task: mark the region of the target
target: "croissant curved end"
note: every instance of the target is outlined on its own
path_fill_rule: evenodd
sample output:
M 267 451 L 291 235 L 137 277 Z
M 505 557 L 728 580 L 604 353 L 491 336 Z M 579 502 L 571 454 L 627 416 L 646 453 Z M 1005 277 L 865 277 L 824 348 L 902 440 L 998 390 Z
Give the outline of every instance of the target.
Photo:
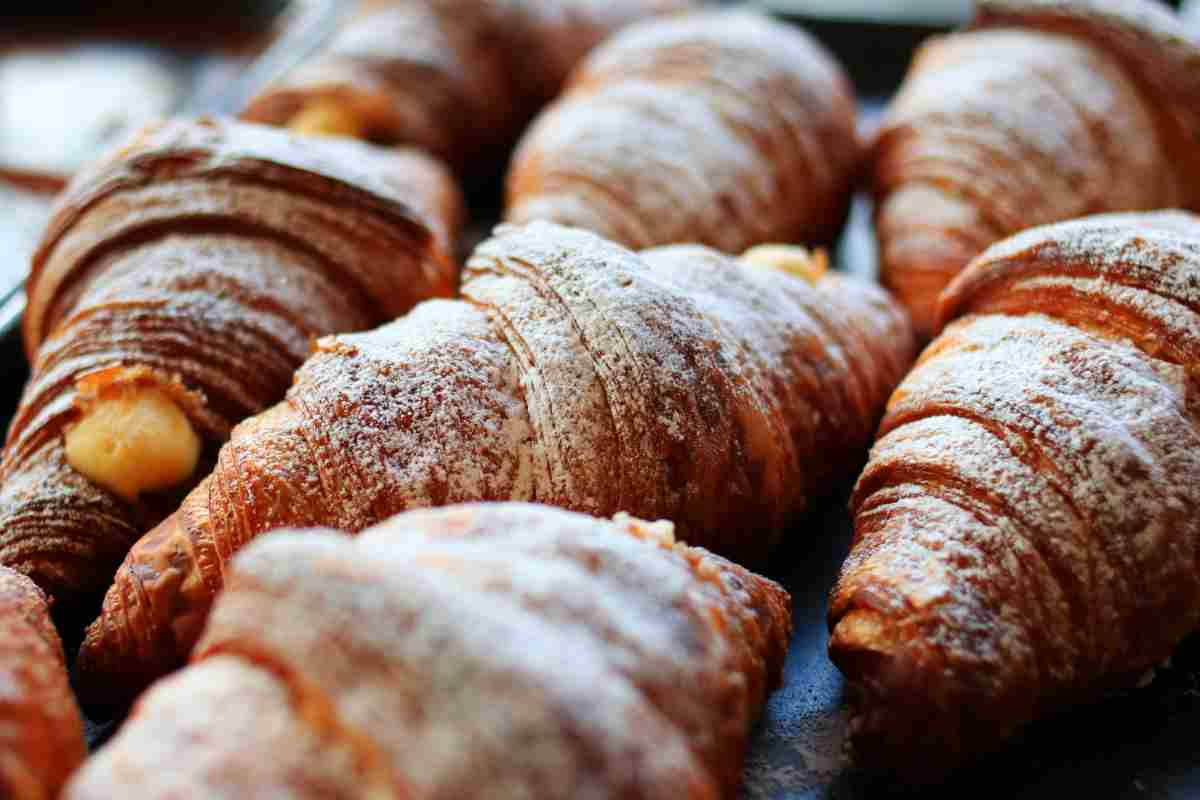
M 886 612 L 858 606 L 835 622 L 829 643 L 830 658 L 845 675 L 858 702 L 852 704 L 848 725 L 854 758 L 914 786 L 941 781 L 962 757 L 961 737 L 967 733 L 955 727 L 956 715 L 946 711 L 964 701 L 938 680 L 941 671 L 936 652 L 908 638 L 916 633 L 902 629 Z M 932 762 L 922 755 L 935 747 L 947 755 L 943 762 Z
M 76 660 L 78 698 L 86 708 L 108 712 L 132 700 L 153 681 L 184 663 L 208 615 L 212 594 L 199 571 L 187 569 L 192 545 L 178 512 L 162 522 L 131 550 L 105 597 L 101 614 L 87 629 Z

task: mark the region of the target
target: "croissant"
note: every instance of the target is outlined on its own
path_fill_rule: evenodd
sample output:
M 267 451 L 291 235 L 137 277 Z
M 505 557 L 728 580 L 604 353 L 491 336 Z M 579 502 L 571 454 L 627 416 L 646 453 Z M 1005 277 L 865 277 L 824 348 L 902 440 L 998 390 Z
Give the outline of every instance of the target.
M 307 131 L 348 135 L 383 144 L 403 143 L 417 147 L 449 163 L 463 177 L 486 178 L 536 111 L 558 93 L 569 72 L 584 54 L 616 29 L 639 18 L 688 8 L 692 0 L 405 0 L 382 2 L 361 2 L 349 23 L 315 56 L 265 89 L 242 112 L 245 119 Z
M 992 749 L 1034 719 L 1136 683 L 1200 623 L 1200 370 L 1200 217 L 1177 213 L 1103 215 L 1031 230 L 991 247 L 948 287 L 939 312 L 946 327 L 892 397 L 873 453 L 852 497 L 855 541 L 832 598 L 830 654 L 856 691 L 850 730 L 861 761 L 921 778 L 935 776 Z
M 761 560 L 806 503 L 855 469 L 885 401 L 914 355 L 911 332 L 902 313 L 876 286 L 827 276 L 813 284 L 782 271 L 759 266 L 763 253 L 750 265 L 695 245 L 633 253 L 589 233 L 546 223 L 503 227 L 469 260 L 461 301 L 433 300 L 372 333 L 324 338 L 299 372 L 285 402 L 239 425 L 212 473 L 168 520 L 146 535 L 130 552 L 80 650 L 80 690 L 92 706 L 117 702 L 183 661 L 197 638 L 230 556 L 251 538 L 272 528 L 325 525 L 356 532 L 408 508 L 481 500 L 529 500 L 603 516 L 621 511 L 675 521 L 684 540 L 747 561 Z
M 238 555 L 190 667 L 146 693 L 117 737 L 86 765 L 64 794 L 68 798 L 248 797 L 565 798 L 735 798 L 748 734 L 768 692 L 779 684 L 790 631 L 790 598 L 780 586 L 703 550 L 674 542 L 670 523 L 645 523 L 623 515 L 611 522 L 542 506 L 512 503 L 472 505 L 402 514 L 354 539 L 328 531 L 273 534 Z
M 86 751 L 82 721 L 68 682 L 63 649 L 49 614 L 45 595 L 28 577 L 0 566 L 0 684 L 3 688 L 3 700 L 0 704 L 0 795 L 9 800 L 54 800 L 68 778 L 84 759 Z
M 1188 31 L 1172 11 L 1152 0 L 981 0 L 973 29 L 929 41 L 919 52 L 901 90 L 888 111 L 872 151 L 882 281 L 909 310 L 921 335 L 932 334 L 939 291 L 972 259 L 992 243 L 1027 228 L 1099 212 L 1200 206 L 1200 37 Z
M 566 93 L 536 120 L 517 147 L 508 178 L 506 219 L 516 222 L 544 219 L 588 229 L 635 249 L 680 242 L 699 242 L 733 254 L 764 241 L 824 242 L 835 238 L 843 223 L 863 150 L 857 137 L 854 92 L 842 69 L 814 38 L 794 27 L 745 11 L 714 11 L 634 24 L 593 51 L 574 74 Z
M 315 335 L 366 328 L 404 312 L 418 301 L 454 291 L 457 268 L 449 253 L 460 215 L 457 190 L 444 170 L 419 153 L 385 153 L 352 142 L 298 141 L 280 131 L 246 124 L 202 119 L 153 125 L 77 178 L 61 199 L 33 262 L 23 334 L 33 373 L 12 423 L 0 467 L 0 562 L 26 573 L 59 599 L 80 599 L 104 590 L 131 543 L 170 512 L 205 471 L 235 422 L 281 399 Z

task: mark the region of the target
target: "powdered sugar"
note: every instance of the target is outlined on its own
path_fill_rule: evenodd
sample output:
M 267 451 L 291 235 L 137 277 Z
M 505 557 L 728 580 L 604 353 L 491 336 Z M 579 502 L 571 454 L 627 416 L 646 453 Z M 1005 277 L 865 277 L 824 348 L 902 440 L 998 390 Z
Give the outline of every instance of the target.
M 732 253 L 764 241 L 824 240 L 840 223 L 860 153 L 854 126 L 853 100 L 847 79 L 820 46 L 807 35 L 746 12 L 707 12 L 632 26 L 597 49 L 579 69 L 567 93 L 535 122 L 522 140 L 509 175 L 507 219 L 520 222 L 543 219 L 585 227 L 636 249 L 677 242 L 698 242 Z
M 832 655 L 861 690 L 853 736 L 864 757 L 911 771 L 935 772 L 990 748 L 1041 714 L 1099 696 L 1114 686 L 1130 685 L 1200 623 L 1200 409 L 1196 402 L 1196 368 L 1200 354 L 1200 217 L 1172 212 L 1097 216 L 1028 231 L 990 248 L 948 289 L 942 311 L 948 325 L 893 396 L 872 456 L 854 494 L 856 541 L 834 594 Z M 895 734 L 909 729 L 917 714 L 930 733 L 901 741 Z M 964 714 L 987 725 L 962 726 Z M 980 674 L 989 676 L 986 691 L 977 690 Z M 956 709 L 952 714 L 927 714 L 934 708 Z
M 981 3 L 975 28 L 930 41 L 922 49 L 875 142 L 875 185 L 881 200 L 878 223 L 884 284 L 897 290 L 925 334 L 934 332 L 937 297 L 952 275 L 992 241 L 1030 227 L 1097 212 L 1200 205 L 1200 156 L 1193 145 L 1200 122 L 1194 110 L 1200 106 L 1200 42 L 1190 39 L 1170 12 L 1142 0 L 1082 0 L 1066 3 L 1015 0 Z M 911 202 L 914 189 L 924 193 L 924 202 Z

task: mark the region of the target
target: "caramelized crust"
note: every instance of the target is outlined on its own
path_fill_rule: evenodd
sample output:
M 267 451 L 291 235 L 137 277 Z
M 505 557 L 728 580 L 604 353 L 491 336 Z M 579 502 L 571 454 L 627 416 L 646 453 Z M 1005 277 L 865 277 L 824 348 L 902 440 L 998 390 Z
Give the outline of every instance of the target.
M 544 219 L 588 229 L 635 249 L 694 241 L 734 254 L 761 242 L 828 241 L 841 229 L 861 155 L 853 90 L 841 68 L 816 40 L 801 31 L 752 12 L 713 11 L 635 24 L 598 47 L 576 71 L 564 96 L 542 114 L 519 144 L 508 178 L 507 219 L 516 222 Z
M 212 455 L 237 421 L 279 400 L 316 335 L 376 325 L 428 297 L 452 293 L 458 270 L 450 255 L 460 214 L 457 190 L 442 169 L 416 153 L 387 153 L 349 142 L 299 141 L 281 132 L 250 125 L 201 119 L 154 125 L 77 178 L 62 197 L 33 263 L 23 330 L 33 372 L 11 426 L 0 472 L 0 560 L 33 576 L 45 589 L 65 599 L 101 590 L 136 537 L 176 506 L 184 491 L 126 501 L 75 472 L 65 458 L 62 433 L 81 413 L 79 384 L 100 379 L 156 386 L 175 399 Z
M 133 548 L 81 650 L 81 689 L 90 701 L 112 702 L 184 660 L 198 634 L 231 555 L 250 539 L 275 527 L 328 525 L 355 532 L 408 508 L 481 500 L 530 500 L 605 516 L 621 511 L 675 521 L 683 539 L 743 560 L 760 561 L 806 504 L 851 470 L 868 442 L 884 402 L 912 358 L 912 336 L 902 313 L 876 287 L 828 276 L 817 283 L 748 265 L 697 245 L 633 253 L 583 231 L 538 223 L 504 227 L 469 260 L 461 301 L 431 301 L 372 333 L 325 338 L 299 373 L 285 402 L 237 427 L 215 470 L 171 517 Z
M 1098 212 L 1200 206 L 1200 77 L 1200 38 L 1188 33 L 1173 13 L 1152 0 L 984 0 L 973 29 L 934 39 L 921 48 L 874 144 L 874 179 L 883 281 L 909 309 L 919 332 L 932 335 L 938 294 L 963 267 L 991 243 L 1030 227 Z
M 735 798 L 748 733 L 769 691 L 779 683 L 790 630 L 790 599 L 779 586 L 715 556 L 672 541 L 669 525 L 651 525 L 626 517 L 609 522 L 541 506 L 496 503 L 403 514 L 355 539 L 329 532 L 277 533 L 239 554 L 190 667 L 147 692 L 120 734 L 84 768 L 65 797 L 166 797 L 179 787 L 208 796 L 479 798 Z M 237 735 L 211 736 L 211 707 L 231 708 Z
M 369 0 L 360 4 L 352 19 L 316 57 L 289 73 L 252 100 L 242 116 L 254 121 L 283 126 L 314 103 L 328 102 L 345 109 L 362 122 L 364 138 L 380 143 L 413 145 L 446 161 L 465 177 L 486 177 L 513 143 L 526 122 L 559 91 L 570 70 L 594 46 L 618 28 L 640 18 L 687 8 L 692 0 L 403 0 L 385 3 Z
M 30 579 L 5 567 L 0 567 L 0 776 L 0 795 L 9 800 L 54 800 L 69 776 L 84 759 L 86 751 L 82 721 L 68 682 L 62 646 L 49 615 L 45 596 Z
M 870 460 L 852 499 L 856 539 L 830 604 L 831 655 L 856 690 L 851 730 L 861 760 L 917 777 L 935 776 L 995 747 L 1036 717 L 1133 685 L 1200 624 L 1200 408 L 1197 382 L 1200 347 L 1200 218 L 1180 213 L 1104 215 L 1028 231 L 990 248 L 948 288 L 940 311 L 946 326 L 893 396 Z

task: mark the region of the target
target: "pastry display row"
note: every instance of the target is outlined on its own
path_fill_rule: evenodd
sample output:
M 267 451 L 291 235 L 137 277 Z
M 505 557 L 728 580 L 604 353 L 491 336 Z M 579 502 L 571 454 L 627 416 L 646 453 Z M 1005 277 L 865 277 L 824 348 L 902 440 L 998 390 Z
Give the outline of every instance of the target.
M 364 0 L 324 48 L 265 88 L 237 118 L 178 118 L 151 124 L 76 175 L 60 196 L 33 260 L 22 332 L 31 371 L 0 460 L 0 672 L 11 692 L 0 710 L 0 787 L 8 797 L 737 798 L 752 726 L 785 673 L 793 600 L 775 580 L 787 544 L 812 534 L 806 515 L 850 485 L 854 540 L 829 602 L 829 655 L 848 683 L 848 744 L 855 767 L 916 784 L 933 784 L 1002 748 L 1032 722 L 1140 683 L 1200 622 L 1200 216 L 1200 34 L 1153 0 L 980 0 L 970 25 L 926 43 L 875 132 L 865 135 L 847 74 L 813 35 L 760 14 L 676 0 Z M 860 186 L 873 192 L 881 284 L 830 269 L 828 255 Z M 464 241 L 481 185 L 504 175 L 502 222 L 473 249 Z M 76 699 L 91 714 L 129 716 L 89 758 Z M 92 617 L 77 653 L 61 646 L 55 621 Z

